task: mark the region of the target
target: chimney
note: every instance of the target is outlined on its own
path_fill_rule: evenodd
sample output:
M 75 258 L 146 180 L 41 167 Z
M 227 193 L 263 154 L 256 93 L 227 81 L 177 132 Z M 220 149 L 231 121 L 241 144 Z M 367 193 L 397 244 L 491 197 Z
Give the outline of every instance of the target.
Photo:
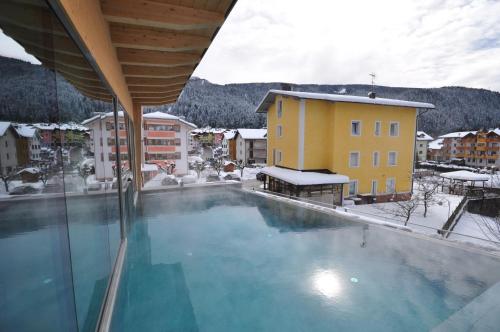
M 368 97 L 372 99 L 375 99 L 376 97 L 376 93 L 372 91 L 371 90 L 368 94 Z
M 281 83 L 281 90 L 286 91 L 292 91 L 292 87 L 291 84 L 287 83 Z

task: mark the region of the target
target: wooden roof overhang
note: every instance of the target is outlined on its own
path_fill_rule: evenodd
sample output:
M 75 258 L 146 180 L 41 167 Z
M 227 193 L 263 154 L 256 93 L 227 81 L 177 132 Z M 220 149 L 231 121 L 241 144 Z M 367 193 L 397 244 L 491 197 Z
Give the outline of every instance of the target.
M 174 103 L 198 64 L 235 3 L 235 0 L 100 0 L 102 13 L 108 23 L 112 43 L 115 48 L 130 93 L 134 104 L 149 105 L 156 105 Z

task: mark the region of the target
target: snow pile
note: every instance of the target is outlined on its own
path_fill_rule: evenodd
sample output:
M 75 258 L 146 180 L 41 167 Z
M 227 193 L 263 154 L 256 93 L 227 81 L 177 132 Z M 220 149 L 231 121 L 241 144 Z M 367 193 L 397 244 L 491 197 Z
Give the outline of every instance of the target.
M 333 184 L 343 184 L 349 182 L 349 178 L 345 175 L 333 174 L 328 174 L 313 172 L 304 172 L 287 169 L 273 166 L 269 167 L 266 167 L 260 170 L 260 172 L 275 178 L 277 178 L 289 183 L 296 185 L 310 185 Z
M 460 170 L 462 171 L 458 171 L 443 173 L 440 174 L 441 177 L 455 180 L 468 181 L 488 181 L 490 178 L 490 176 L 485 174 L 481 174 L 475 173 L 468 171 Z

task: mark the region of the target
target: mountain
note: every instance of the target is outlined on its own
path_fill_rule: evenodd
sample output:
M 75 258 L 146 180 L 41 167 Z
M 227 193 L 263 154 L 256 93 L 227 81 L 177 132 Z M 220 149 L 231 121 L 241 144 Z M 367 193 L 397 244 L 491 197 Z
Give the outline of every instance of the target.
M 282 83 L 253 83 L 220 85 L 211 83 L 205 79 L 192 78 L 186 86 L 179 100 L 175 105 L 167 105 L 159 107 L 149 107 L 147 111 L 158 110 L 165 111 L 184 117 L 188 120 L 200 126 L 206 126 L 230 128 L 247 127 L 260 127 L 265 126 L 265 117 L 254 112 L 256 107 L 269 89 L 278 89 L 282 88 Z M 488 90 L 459 87 L 421 88 L 412 88 L 375 86 L 377 97 L 398 99 L 433 103 L 437 108 L 421 115 L 419 121 L 419 129 L 434 135 L 442 134 L 447 132 L 485 127 L 500 127 L 500 93 Z M 366 96 L 373 88 L 369 85 L 332 85 L 290 84 L 293 91 L 315 92 Z
M 92 100 L 84 96 L 61 76 L 44 67 L 13 59 L 0 57 L 0 120 L 6 120 L 24 122 L 37 122 L 80 121 L 91 116 L 93 111 L 109 111 L 110 104 Z M 265 117 L 254 112 L 257 105 L 269 89 L 281 89 L 282 83 L 253 83 L 218 85 L 203 79 L 191 78 L 176 104 L 156 107 L 148 107 L 147 111 L 166 111 L 183 117 L 199 126 L 206 126 L 230 128 L 253 127 L 265 127 Z M 427 102 L 434 103 L 438 109 L 424 113 L 419 120 L 419 129 L 434 135 L 461 130 L 500 126 L 500 93 L 488 90 L 459 87 L 425 88 L 411 88 L 376 86 L 375 90 L 378 97 Z M 292 89 L 300 91 L 347 94 L 351 95 L 366 96 L 371 89 L 371 85 L 335 85 L 291 84 Z
M 94 111 L 111 111 L 111 104 L 93 100 L 84 96 L 60 75 L 42 65 L 35 65 L 19 60 L 4 57 L 0 57 L 0 121 L 37 122 L 65 122 L 74 121 L 79 122 L 91 116 Z

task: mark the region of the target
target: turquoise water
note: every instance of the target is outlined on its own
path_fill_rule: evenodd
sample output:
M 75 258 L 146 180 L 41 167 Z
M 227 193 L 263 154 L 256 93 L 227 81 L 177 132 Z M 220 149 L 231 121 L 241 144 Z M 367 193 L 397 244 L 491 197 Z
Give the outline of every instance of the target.
M 430 330 L 500 280 L 500 260 L 379 226 L 336 220 L 330 216 L 237 191 L 210 190 L 203 192 L 180 192 L 144 195 L 141 213 L 129 232 L 127 255 L 112 323 L 112 331 L 426 331 Z

